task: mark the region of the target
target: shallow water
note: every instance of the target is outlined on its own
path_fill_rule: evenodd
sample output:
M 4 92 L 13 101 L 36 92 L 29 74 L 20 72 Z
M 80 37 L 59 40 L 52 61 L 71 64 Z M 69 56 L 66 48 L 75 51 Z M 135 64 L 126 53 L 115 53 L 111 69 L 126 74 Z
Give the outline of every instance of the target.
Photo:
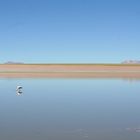
M 140 140 L 140 81 L 133 81 L 118 79 L 0 79 L 0 139 L 3 140 Z M 23 86 L 22 94 L 16 94 L 16 86 L 19 85 Z

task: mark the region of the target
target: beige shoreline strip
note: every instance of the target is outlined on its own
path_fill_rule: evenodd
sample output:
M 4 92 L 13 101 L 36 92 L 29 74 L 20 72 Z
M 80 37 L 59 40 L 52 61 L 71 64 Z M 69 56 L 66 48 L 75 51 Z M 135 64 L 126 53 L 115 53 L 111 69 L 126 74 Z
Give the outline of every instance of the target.
M 30 73 L 28 72 L 8 72 L 4 73 L 5 72 L 1 73 L 0 74 L 0 78 L 117 78 L 136 79 L 140 79 L 140 71 L 139 73 L 131 72 L 43 72 L 45 73 L 35 72 Z
M 90 74 L 95 73 L 115 73 L 113 74 L 118 73 L 140 73 L 140 70 L 100 70 L 96 71 L 98 70 L 94 71 L 96 70 L 88 71 L 89 70 L 82 71 L 76 70 L 75 72 L 74 70 L 70 71 L 69 70 L 63 71 L 58 71 L 60 70 L 56 71 L 55 70 L 47 71 L 39 71 L 35 70 L 31 71 L 25 70 L 26 71 L 18 70 L 19 71 L 15 70 L 11 70 L 1 71 L 0 69 L 0 73 L 45 73 L 43 74 L 48 73 L 84 73 L 82 74 L 87 73 L 92 73 Z
M 0 77 L 11 78 L 54 78 L 129 78 L 140 79 L 140 65 L 108 65 L 110 64 L 105 65 L 89 64 L 91 65 L 85 64 L 69 64 L 48 64 L 40 65 L 42 64 L 37 65 L 37 64 L 32 65 L 28 64 L 19 64 L 15 65 L 11 64 L 10 65 L 6 64 L 1 64 L 0 67 Z

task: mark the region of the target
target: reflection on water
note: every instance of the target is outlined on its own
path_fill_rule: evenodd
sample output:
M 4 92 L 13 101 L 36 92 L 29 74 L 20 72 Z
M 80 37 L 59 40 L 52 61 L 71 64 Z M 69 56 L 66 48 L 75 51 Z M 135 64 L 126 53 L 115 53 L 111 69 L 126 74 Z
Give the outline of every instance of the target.
M 123 80 L 131 83 L 140 82 L 140 79 L 138 78 L 123 78 Z
M 3 140 L 69 140 L 140 140 L 140 111 L 139 113 L 140 105 L 140 87 L 138 82 L 131 84 L 125 81 L 117 79 L 13 79 L 9 80 L 5 79 L 0 79 L 0 139 Z M 15 95 L 15 88 L 17 85 L 17 83 L 21 83 L 24 88 L 24 95 L 19 98 Z M 16 89 L 17 95 L 22 95 L 23 90 L 21 88 L 19 93 Z
M 20 91 L 16 91 L 17 96 L 18 95 L 20 95 L 24 92 Z
M 16 90 L 16 94 L 19 95 L 23 94 L 22 93 L 22 86 L 17 86 Z

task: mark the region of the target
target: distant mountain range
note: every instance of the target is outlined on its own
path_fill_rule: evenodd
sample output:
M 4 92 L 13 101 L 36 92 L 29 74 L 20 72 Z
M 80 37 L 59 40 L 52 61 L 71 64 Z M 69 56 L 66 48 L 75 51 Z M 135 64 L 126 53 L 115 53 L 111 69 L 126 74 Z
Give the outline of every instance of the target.
M 25 64 L 22 62 L 18 62 L 8 61 L 3 64 Z
M 126 60 L 121 63 L 123 64 L 140 64 L 140 61 L 138 60 Z
M 140 60 L 124 60 L 126 61 L 122 61 L 121 64 L 140 64 Z M 16 62 L 12 61 L 8 61 L 3 64 L 25 64 L 22 62 Z

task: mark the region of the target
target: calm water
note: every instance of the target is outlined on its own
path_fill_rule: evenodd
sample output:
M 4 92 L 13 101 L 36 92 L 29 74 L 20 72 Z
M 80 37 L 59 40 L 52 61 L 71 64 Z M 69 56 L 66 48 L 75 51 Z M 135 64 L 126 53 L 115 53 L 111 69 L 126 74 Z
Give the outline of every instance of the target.
M 131 81 L 119 79 L 0 79 L 0 139 L 3 140 L 140 140 L 140 81 Z M 19 95 L 16 94 L 16 85 L 23 85 L 23 93 Z

